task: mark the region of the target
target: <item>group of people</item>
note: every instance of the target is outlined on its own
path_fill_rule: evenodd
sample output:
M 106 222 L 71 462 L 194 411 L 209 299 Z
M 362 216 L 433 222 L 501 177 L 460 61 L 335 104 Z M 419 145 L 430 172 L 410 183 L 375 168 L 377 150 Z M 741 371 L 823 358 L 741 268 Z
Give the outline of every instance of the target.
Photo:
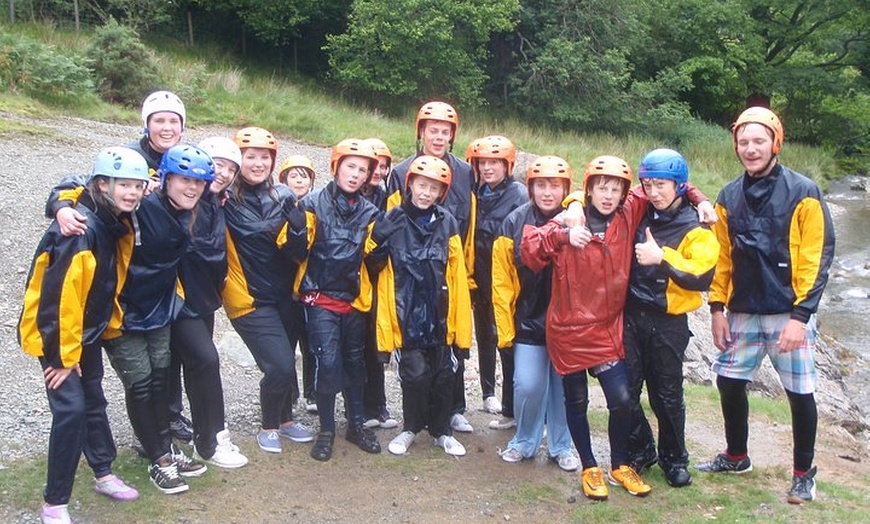
M 784 136 L 780 121 L 769 109 L 749 108 L 733 125 L 734 148 L 746 172 L 723 188 L 715 207 L 690 182 L 687 161 L 674 149 L 651 150 L 639 164 L 637 186 L 629 163 L 614 156 L 598 156 L 584 167 L 581 191 L 571 192 L 574 171 L 562 157 L 540 156 L 530 162 L 523 183 L 513 177 L 518 148 L 505 136 L 486 136 L 470 143 L 462 160 L 452 153 L 459 123 L 456 109 L 443 102 L 428 102 L 417 112 L 417 153 L 395 165 L 389 148 L 379 139 L 345 139 L 331 149 L 328 184 L 316 190 L 314 163 L 298 154 L 278 163 L 278 142 L 269 131 L 256 127 L 241 128 L 233 137 L 210 137 L 195 146 L 181 143 L 187 116 L 181 99 L 162 90 L 146 97 L 142 110 L 144 137 L 130 145 L 100 150 L 90 176 L 65 178 L 52 192 L 45 212 L 54 219 L 38 246 L 28 279 L 19 331 L 21 347 L 41 362 L 52 416 L 42 522 L 70 523 L 67 506 L 81 452 L 95 473 L 96 490 L 116 500 L 135 500 L 139 493 L 110 471 L 116 453 L 101 385 L 103 348 L 124 387 L 127 413 L 156 488 L 168 495 L 189 490 L 185 478 L 203 475 L 208 464 L 231 469 L 248 463 L 226 430 L 219 358 L 213 341 L 214 313 L 221 306 L 261 369 L 259 449 L 280 454 L 283 440 L 311 444 L 312 459 L 330 461 L 336 435 L 336 397 L 344 396 L 345 439 L 369 454 L 382 452 L 374 429 L 399 426 L 386 405 L 383 366 L 395 359 L 402 392 L 402 429 L 386 446 L 391 454 L 404 455 L 423 430 L 450 456 L 463 456 L 467 450 L 453 434 L 473 431 L 466 412 L 464 370 L 475 335 L 484 410 L 499 415 L 488 427 L 516 432 L 499 456 L 511 464 L 536 456 L 546 435 L 548 457 L 566 472 L 581 469 L 583 494 L 598 501 L 608 498 L 608 482 L 641 497 L 652 491 L 641 473 L 658 461 L 671 487 L 691 484 L 685 437 L 682 361 L 690 336 L 686 314 L 701 306 L 708 287 L 714 341 L 720 352 L 713 366 L 721 396 L 727 447 L 711 461 L 694 465 L 700 472 L 749 472 L 747 384 L 767 353 L 782 378 L 792 410 L 796 448 L 790 503 L 814 498 L 815 376 L 813 361 L 816 311 L 833 255 L 833 228 L 822 196 L 813 182 L 777 163 Z M 609 414 L 610 468 L 599 467 L 592 449 L 587 413 L 589 374 L 602 386 Z M 658 424 L 658 445 L 639 402 L 644 383 Z M 298 399 L 320 419 L 317 431 L 293 418 Z M 191 425 L 180 414 L 182 382 L 190 405 Z M 500 359 L 503 381 L 500 401 L 496 395 L 496 364 Z M 296 346 L 302 356 L 302 389 L 296 373 Z M 193 441 L 190 457 L 172 436 Z

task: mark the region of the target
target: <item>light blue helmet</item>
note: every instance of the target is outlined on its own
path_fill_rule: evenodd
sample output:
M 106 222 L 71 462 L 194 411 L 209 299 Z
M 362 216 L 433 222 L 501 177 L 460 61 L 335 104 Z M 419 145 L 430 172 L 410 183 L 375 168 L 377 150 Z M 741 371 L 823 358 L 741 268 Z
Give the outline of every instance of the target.
M 682 196 L 686 191 L 689 175 L 687 162 L 681 154 L 674 150 L 665 148 L 660 148 L 649 152 L 645 155 L 640 164 L 638 171 L 638 175 L 639 179 L 665 179 L 672 180 L 676 183 L 677 195 Z
M 146 182 L 150 181 L 149 174 L 149 168 L 146 160 L 141 154 L 134 150 L 124 147 L 110 147 L 102 150 L 97 155 L 91 176 L 104 176 L 110 178 L 120 178 L 138 180 Z
M 214 165 L 212 159 L 207 153 L 195 146 L 181 144 L 172 147 L 164 153 L 158 171 L 161 187 L 165 187 L 166 176 L 170 174 L 175 174 L 203 180 L 210 184 L 214 179 Z

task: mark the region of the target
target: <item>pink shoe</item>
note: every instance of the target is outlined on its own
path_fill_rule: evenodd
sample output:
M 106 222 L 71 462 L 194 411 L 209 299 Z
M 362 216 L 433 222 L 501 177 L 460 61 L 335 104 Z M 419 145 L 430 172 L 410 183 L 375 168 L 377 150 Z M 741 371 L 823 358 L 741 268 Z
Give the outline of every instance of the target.
M 131 501 L 135 500 L 139 497 L 139 493 L 136 489 L 125 484 L 121 479 L 114 475 L 111 475 L 103 481 L 96 481 L 95 488 L 95 492 L 105 495 L 114 500 L 121 501 Z

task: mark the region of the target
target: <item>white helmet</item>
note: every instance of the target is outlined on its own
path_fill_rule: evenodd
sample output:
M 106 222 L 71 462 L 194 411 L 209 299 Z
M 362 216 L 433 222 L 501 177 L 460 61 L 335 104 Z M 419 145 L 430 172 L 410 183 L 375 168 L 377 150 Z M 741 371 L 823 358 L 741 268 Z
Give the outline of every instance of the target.
M 241 166 L 241 153 L 239 148 L 233 140 L 225 137 L 214 136 L 202 140 L 197 146 L 213 158 L 223 158 L 234 162 L 237 166 Z
M 143 124 L 147 131 L 149 117 L 155 113 L 167 111 L 175 113 L 179 115 L 181 119 L 182 129 L 184 129 L 186 118 L 186 113 L 184 104 L 178 96 L 171 92 L 167 91 L 156 91 L 147 96 L 143 103 L 141 113 Z

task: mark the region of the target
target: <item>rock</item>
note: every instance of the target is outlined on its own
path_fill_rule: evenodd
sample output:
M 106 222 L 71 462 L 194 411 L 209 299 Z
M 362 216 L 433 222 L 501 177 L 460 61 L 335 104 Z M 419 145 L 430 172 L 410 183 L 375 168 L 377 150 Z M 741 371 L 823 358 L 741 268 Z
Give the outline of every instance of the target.
M 841 369 L 846 369 L 861 358 L 855 353 L 828 337 L 821 335 L 818 340 L 816 356 L 817 378 L 817 387 L 815 395 L 820 416 L 843 428 L 854 436 L 870 430 L 870 421 L 865 420 L 860 409 L 849 394 Z M 684 364 L 684 377 L 690 383 L 715 387 L 715 374 L 709 369 L 717 350 L 713 344 L 710 329 L 710 316 L 708 308 L 703 307 L 689 315 L 689 326 L 693 336 L 687 348 Z M 765 359 L 749 389 L 773 398 L 785 398 L 785 393 L 778 376 L 769 359 Z
M 866 179 L 861 178 L 856 180 L 850 184 L 850 190 L 854 191 L 867 192 L 867 184 Z

